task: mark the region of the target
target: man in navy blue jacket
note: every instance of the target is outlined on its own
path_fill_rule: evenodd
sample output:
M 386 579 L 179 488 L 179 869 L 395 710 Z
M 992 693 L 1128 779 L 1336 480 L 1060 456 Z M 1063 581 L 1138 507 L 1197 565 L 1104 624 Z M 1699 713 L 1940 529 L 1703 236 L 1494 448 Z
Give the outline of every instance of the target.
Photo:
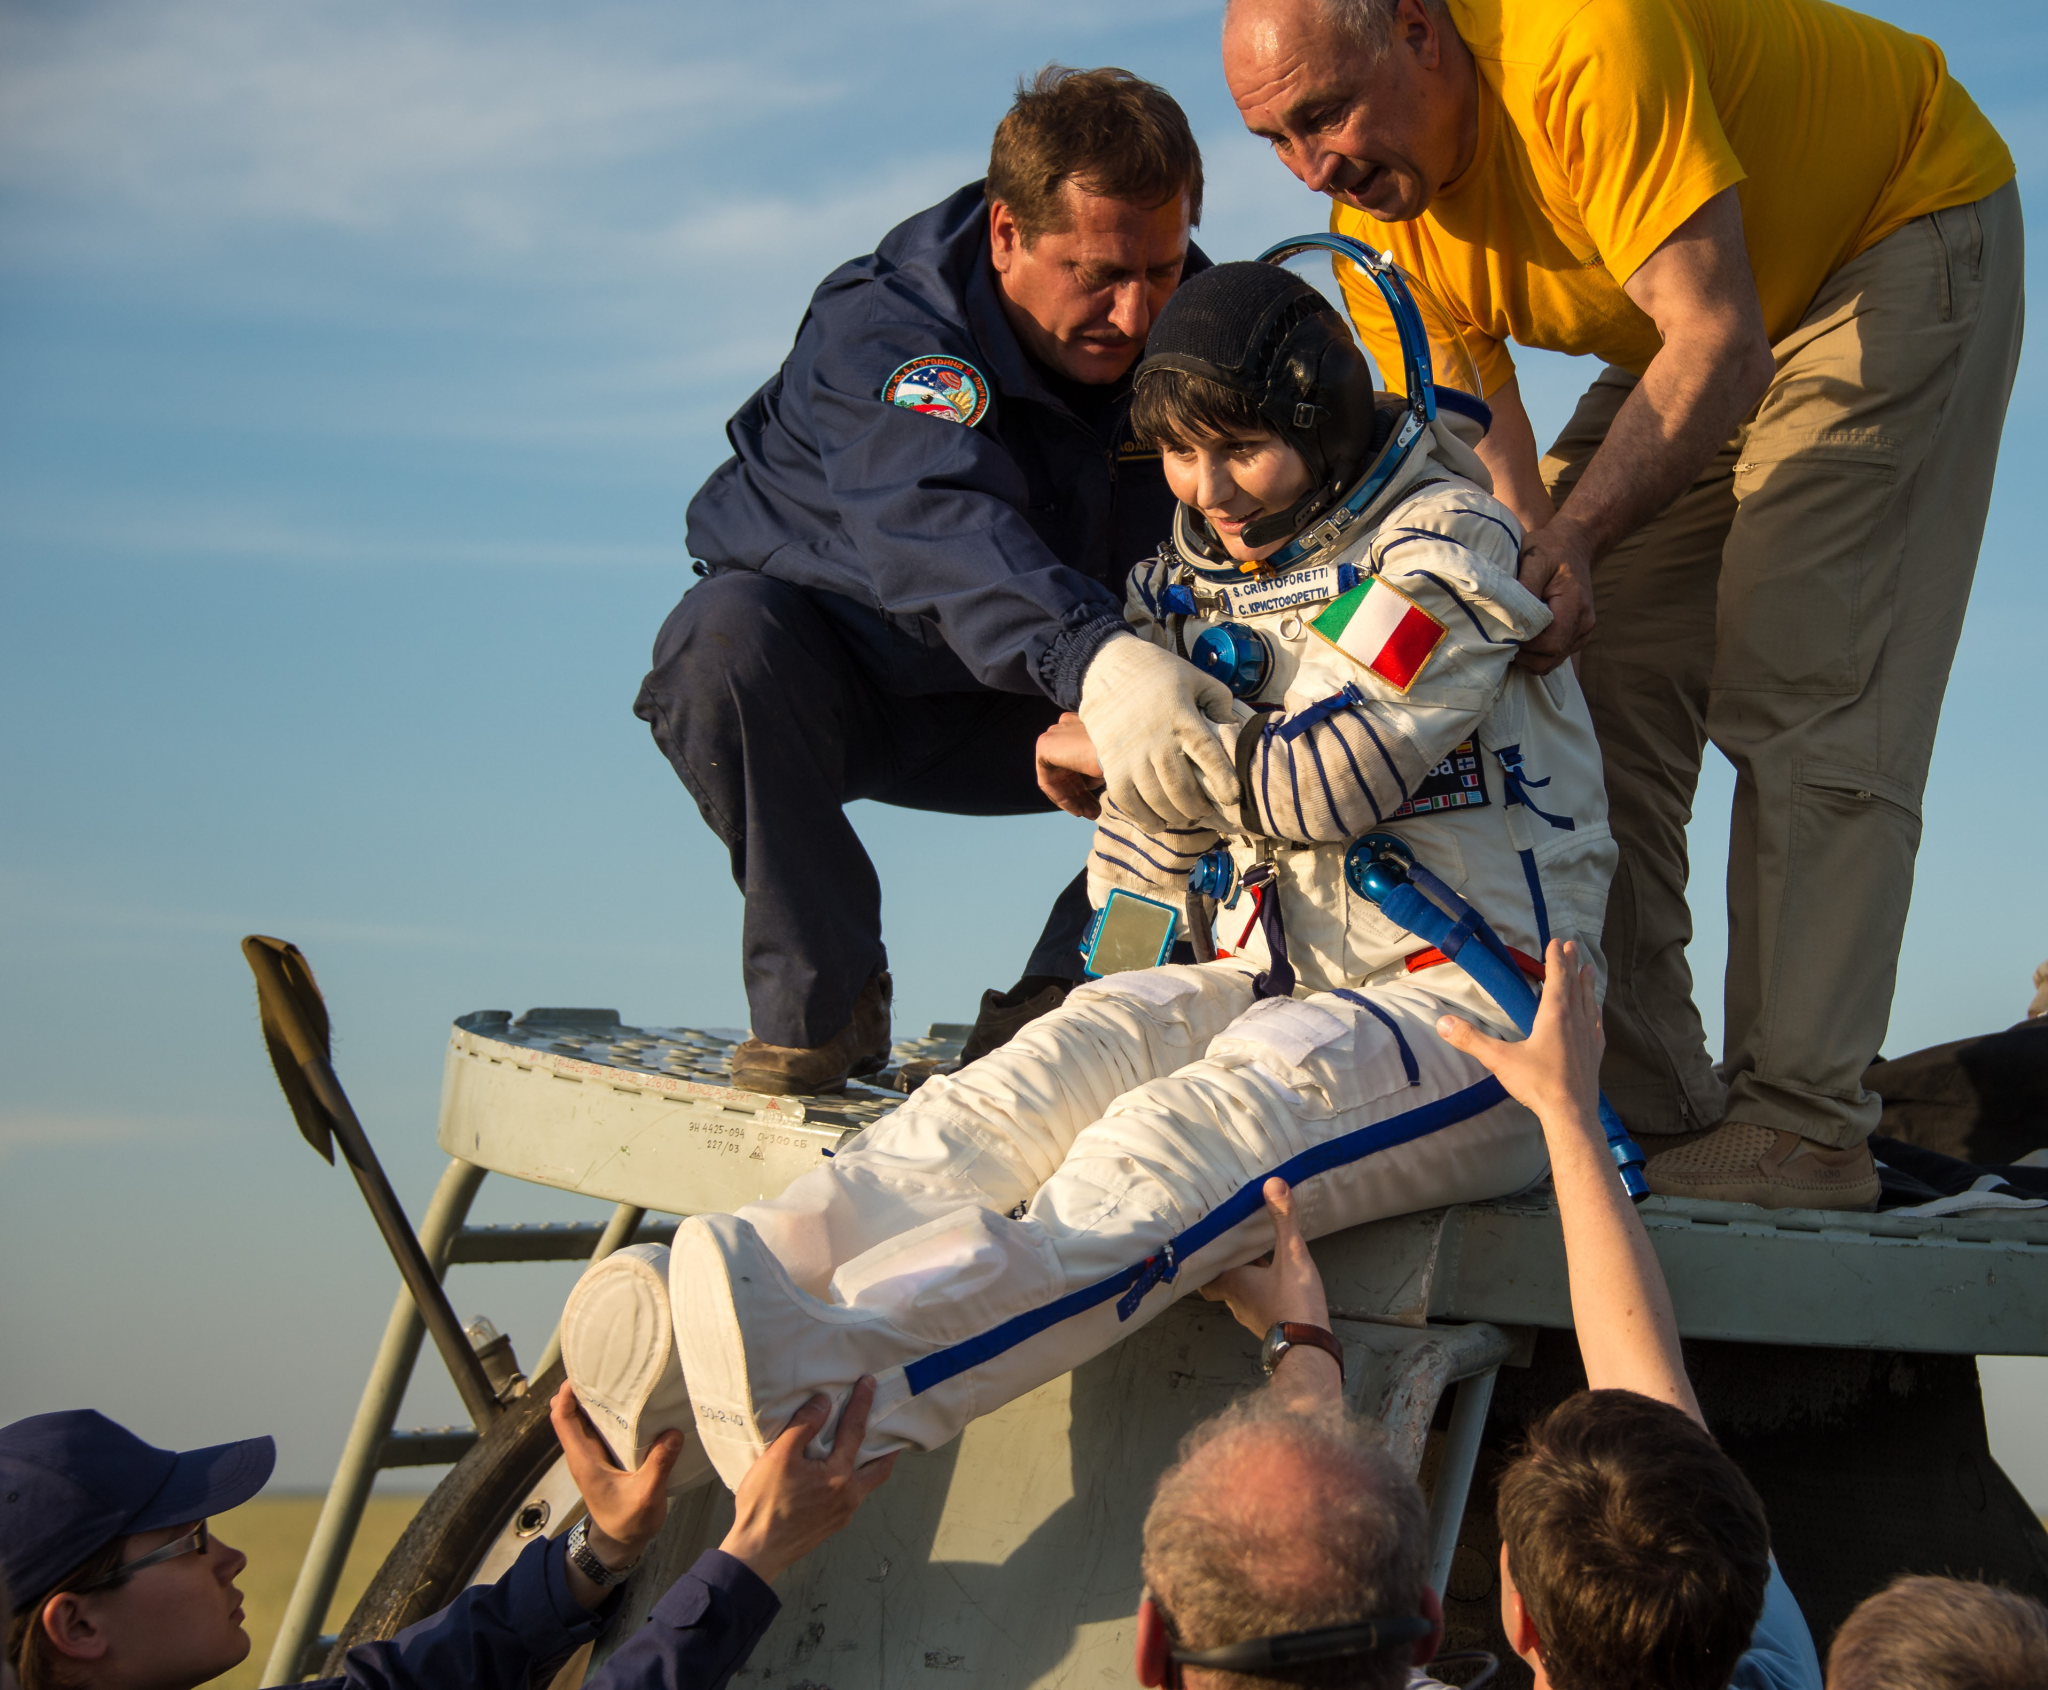
M 728 424 L 733 452 L 689 507 L 688 542 L 702 577 L 664 624 L 636 708 L 729 853 L 745 898 L 744 969 L 754 1035 L 733 1056 L 734 1084 L 779 1093 L 830 1090 L 887 1062 L 890 995 L 876 875 L 841 807 L 854 797 L 962 815 L 1042 812 L 1032 750 L 1039 732 L 1080 704 L 1085 676 L 1120 632 L 1124 575 L 1168 534 L 1173 506 L 1155 455 L 1138 451 L 1128 430 L 1129 378 L 1154 315 L 1184 274 L 1207 264 L 1188 239 L 1202 200 L 1200 156 L 1181 110 L 1166 92 L 1116 69 L 1075 72 L 1049 66 L 1019 97 L 995 135 L 989 176 L 893 229 L 874 253 L 841 266 L 817 289 L 785 365 Z M 1118 639 L 1119 694 L 1138 703 L 1104 766 L 1111 787 L 1168 811 L 1194 791 L 1187 751 L 1207 744 L 1198 717 L 1229 705 L 1191 665 Z M 1080 970 L 1074 949 L 1088 911 L 1080 881 L 1060 899 L 1016 989 L 984 998 L 982 1044 L 1056 1003 Z

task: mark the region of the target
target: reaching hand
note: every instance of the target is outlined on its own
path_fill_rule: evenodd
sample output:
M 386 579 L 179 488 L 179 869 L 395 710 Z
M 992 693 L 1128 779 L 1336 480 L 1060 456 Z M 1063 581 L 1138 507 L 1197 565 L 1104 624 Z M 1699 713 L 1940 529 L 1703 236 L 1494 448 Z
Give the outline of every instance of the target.
M 1579 1348 L 1591 1389 L 1624 1388 L 1668 1402 L 1704 1425 L 1684 1364 L 1672 1300 L 1643 1221 L 1617 1179 L 1598 1114 L 1598 1071 L 1604 1046 L 1592 967 L 1580 965 L 1577 944 L 1552 940 L 1547 950 L 1545 988 L 1530 1036 L 1514 1043 L 1493 1039 L 1456 1017 L 1445 1016 L 1436 1025 L 1441 1037 L 1491 1070 L 1510 1094 L 1537 1114 L 1548 1146 Z
M 1218 824 L 1220 806 L 1237 804 L 1237 780 L 1217 727 L 1234 719 L 1234 702 L 1226 686 L 1186 660 L 1142 638 L 1120 634 L 1103 643 L 1084 674 L 1080 710 L 1101 764 L 1109 798 L 1138 826 L 1149 832 Z
M 1581 966 L 1577 943 L 1552 940 L 1547 950 L 1545 984 L 1532 1032 L 1526 1040 L 1509 1042 L 1493 1038 L 1460 1018 L 1446 1015 L 1436 1025 L 1444 1040 L 1489 1068 L 1510 1094 L 1537 1114 L 1548 1134 L 1567 1121 L 1579 1124 L 1591 1119 L 1597 1130 L 1598 1078 L 1604 1040 L 1592 966 Z
M 1279 1322 L 1294 1322 L 1328 1329 L 1330 1322 L 1324 1285 L 1301 1231 L 1292 1189 L 1276 1176 L 1265 1181 L 1263 1195 L 1275 1229 L 1274 1247 L 1266 1257 L 1220 1274 L 1200 1292 L 1207 1299 L 1225 1301 L 1238 1322 L 1262 1339 Z M 1334 1359 L 1318 1347 L 1303 1345 L 1286 1352 L 1274 1374 L 1272 1388 L 1281 1392 L 1295 1409 L 1310 1410 L 1342 1400 L 1342 1375 Z
M 1056 724 L 1040 735 L 1035 748 L 1037 782 L 1044 795 L 1065 812 L 1091 820 L 1098 819 L 1101 809 L 1099 795 L 1103 786 L 1102 770 L 1089 734 L 1078 713 L 1064 712 Z
M 622 1567 L 637 1560 L 659 1531 L 667 1515 L 666 1482 L 684 1447 L 682 1433 L 667 1431 L 656 1441 L 639 1469 L 629 1473 L 617 1468 L 575 1396 L 573 1387 L 565 1382 L 550 1403 L 550 1415 L 572 1477 L 588 1509 L 590 1547 L 607 1566 Z
M 1592 593 L 1593 558 L 1589 542 L 1570 517 L 1560 516 L 1530 534 L 1523 547 L 1518 573 L 1519 584 L 1543 600 L 1554 616 L 1550 627 L 1523 646 L 1517 658 L 1518 665 L 1539 674 L 1548 672 L 1587 644 L 1595 623 Z
M 872 1377 L 863 1377 L 854 1387 L 841 1418 L 831 1455 L 821 1462 L 807 1459 L 803 1450 L 825 1424 L 830 1411 L 829 1399 L 821 1393 L 803 1404 L 784 1431 L 743 1477 L 735 1497 L 735 1523 L 720 1548 L 749 1566 L 763 1580 L 770 1581 L 846 1525 L 865 1498 L 891 1474 L 896 1453 L 857 1465 L 876 1385 Z
M 1329 1317 L 1324 1285 L 1299 1227 L 1295 1198 L 1286 1182 L 1276 1177 L 1267 1180 L 1262 1191 L 1275 1228 L 1274 1248 L 1266 1258 L 1224 1272 L 1200 1290 L 1204 1299 L 1224 1301 L 1239 1322 L 1262 1339 L 1275 1323 L 1290 1321 L 1328 1327 Z

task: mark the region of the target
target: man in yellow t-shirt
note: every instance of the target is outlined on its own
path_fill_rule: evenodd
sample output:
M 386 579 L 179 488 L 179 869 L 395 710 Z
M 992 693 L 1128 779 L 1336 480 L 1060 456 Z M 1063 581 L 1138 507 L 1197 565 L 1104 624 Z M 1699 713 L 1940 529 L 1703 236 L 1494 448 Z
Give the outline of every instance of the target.
M 1223 64 L 1243 119 L 1303 182 L 1334 200 L 1333 227 L 1385 247 L 1427 287 L 1471 352 L 1494 419 L 1481 456 L 1527 530 L 1521 577 L 1556 616 L 1521 661 L 1543 670 L 1574 654 L 1601 739 L 1621 865 L 1608 908 L 1607 1091 L 1650 1148 L 1654 1190 L 1783 1206 L 1870 1207 L 1878 1190 L 1866 1140 L 1881 1105 L 1859 1082 L 1886 1029 L 1936 722 L 1973 575 L 2022 328 L 2024 239 L 2011 155 L 1930 42 L 1821 0 L 1230 0 Z M 1707 739 L 1735 765 L 1724 1061 L 1710 1062 L 1688 972 L 1685 825 Z M 1607 366 L 1541 463 L 1506 341 L 1601 357 Z M 1353 291 L 1355 318 L 1384 370 L 1402 368 L 1367 288 Z

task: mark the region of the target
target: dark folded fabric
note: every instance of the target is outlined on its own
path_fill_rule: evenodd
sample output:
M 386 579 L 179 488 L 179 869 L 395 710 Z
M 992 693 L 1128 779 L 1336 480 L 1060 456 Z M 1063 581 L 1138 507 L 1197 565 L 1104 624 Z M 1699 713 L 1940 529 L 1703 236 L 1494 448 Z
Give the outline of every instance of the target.
M 1986 1167 L 2007 1165 L 2048 1144 L 2048 1017 L 2020 1022 L 2011 1028 L 1874 1062 L 1862 1082 L 1883 1099 L 1883 1117 L 1878 1130 L 1884 1135 Z
M 1946 1197 L 1979 1193 L 2048 1201 L 2048 1166 L 1987 1166 L 1966 1162 L 1931 1149 L 1875 1134 L 1869 1143 L 1881 1177 L 1880 1209 L 1912 1207 Z

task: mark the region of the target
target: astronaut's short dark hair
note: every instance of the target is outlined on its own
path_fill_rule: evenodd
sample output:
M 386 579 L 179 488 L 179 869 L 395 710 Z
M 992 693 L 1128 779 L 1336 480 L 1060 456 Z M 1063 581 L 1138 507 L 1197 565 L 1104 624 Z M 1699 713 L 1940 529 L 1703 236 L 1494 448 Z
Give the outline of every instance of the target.
M 1200 154 L 1183 110 L 1166 90 L 1114 66 L 1082 71 L 1050 63 L 1027 82 L 1020 80 L 1016 100 L 995 131 L 987 177 L 987 198 L 1007 204 L 1027 244 L 1066 225 L 1061 189 L 1070 181 L 1087 193 L 1151 208 L 1186 194 L 1192 225 L 1200 222 L 1204 182 Z
M 1131 418 L 1132 433 L 1140 445 L 1153 450 L 1188 447 L 1203 442 L 1242 439 L 1273 433 L 1272 423 L 1262 415 L 1255 396 L 1184 370 L 1163 369 L 1150 372 L 1135 388 Z

